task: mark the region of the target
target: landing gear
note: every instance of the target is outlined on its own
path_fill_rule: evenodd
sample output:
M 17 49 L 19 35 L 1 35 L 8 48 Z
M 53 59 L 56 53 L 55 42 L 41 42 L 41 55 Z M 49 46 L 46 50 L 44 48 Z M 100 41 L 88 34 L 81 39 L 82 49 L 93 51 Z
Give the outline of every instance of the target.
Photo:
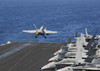
M 43 35 L 46 40 L 46 37 L 43 33 Z
M 45 35 L 41 35 L 45 38 L 46 40 L 46 36 Z M 37 35 L 34 37 L 37 38 L 39 36 Z
M 35 36 L 36 39 L 38 36 Z
M 44 36 L 45 38 L 46 40 L 46 36 Z

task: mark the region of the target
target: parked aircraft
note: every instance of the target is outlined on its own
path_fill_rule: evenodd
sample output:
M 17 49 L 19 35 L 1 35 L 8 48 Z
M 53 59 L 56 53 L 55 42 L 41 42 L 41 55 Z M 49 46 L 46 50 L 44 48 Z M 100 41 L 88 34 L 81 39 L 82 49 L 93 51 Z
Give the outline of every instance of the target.
M 94 71 L 98 70 L 99 71 L 100 69 L 100 49 L 99 44 L 100 46 L 100 41 L 98 41 L 98 45 L 94 47 L 96 48 L 91 50 L 90 49 L 91 48 L 95 45 L 95 43 L 92 47 L 91 45 L 95 39 L 96 35 L 96 32 L 92 37 L 91 39 L 85 48 L 88 49 L 89 48 L 89 51 L 87 53 L 89 56 L 86 60 L 82 63 L 78 64 L 78 65 L 77 67 L 74 63 L 74 67 L 73 65 L 71 66 L 70 66 L 56 70 L 59 71 L 68 71 L 81 70 L 85 70 L 83 71 L 90 70 L 94 70 Z M 90 56 L 91 54 L 93 55 L 94 51 L 95 53 L 95 55 L 93 56 Z M 78 60 L 79 58 L 81 61 L 82 57 L 79 56 Z M 91 60 L 92 60 L 92 62 L 88 62 Z M 87 62 L 85 61 L 90 60 Z M 96 51 L 96 49 L 97 49 L 97 50 Z M 78 52 L 79 54 L 79 51 Z M 91 53 L 91 52 L 92 52 L 93 53 Z M 90 58 L 90 59 L 89 60 L 89 58 Z
M 85 35 L 87 39 L 91 39 L 92 37 L 92 35 L 89 35 L 87 31 L 87 28 L 85 28 Z M 100 35 L 96 35 L 95 37 L 95 41 L 96 40 L 100 39 Z M 95 30 L 98 31 L 98 30 L 99 29 Z
M 60 65 L 65 65 L 63 66 L 71 65 L 75 63 L 78 64 L 80 62 L 84 62 L 84 59 L 80 59 L 82 58 L 82 53 L 81 55 L 82 49 L 82 45 L 80 39 L 77 39 L 76 46 L 77 49 L 78 47 L 77 51 L 76 56 L 75 58 L 64 58 L 60 61 L 56 62 L 51 62 L 41 68 L 44 70 L 47 69 L 53 69 Z
M 87 31 L 85 28 L 86 33 L 85 35 L 83 34 L 82 33 L 80 37 L 77 37 L 77 32 L 75 35 L 76 42 L 72 43 L 73 42 L 69 41 L 70 43 L 66 45 L 66 46 L 62 48 L 58 51 L 53 54 L 57 56 L 55 56 L 48 60 L 50 61 L 52 61 L 41 68 L 42 69 L 44 70 L 49 69 L 56 69 L 56 71 L 67 71 L 82 70 L 100 70 L 100 38 L 98 38 L 97 37 L 96 35 L 97 31 L 93 34 L 93 37 L 92 34 L 90 39 L 90 35 L 88 35 Z M 96 43 L 93 41 L 97 41 L 96 40 L 96 37 L 98 40 L 98 45 L 97 42 Z M 92 57 L 94 58 L 89 58 Z M 94 56 L 91 56 L 92 55 Z

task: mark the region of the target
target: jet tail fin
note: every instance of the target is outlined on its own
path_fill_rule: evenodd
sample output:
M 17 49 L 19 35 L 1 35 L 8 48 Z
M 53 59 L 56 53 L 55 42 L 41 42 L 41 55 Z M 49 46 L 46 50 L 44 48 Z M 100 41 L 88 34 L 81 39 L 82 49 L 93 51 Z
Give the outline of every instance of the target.
M 68 44 L 71 43 L 71 37 L 68 37 L 67 42 Z
M 85 39 L 84 34 L 81 33 L 81 40 L 83 45 L 87 45 L 86 38 Z
M 95 33 L 94 32 L 93 36 L 85 48 L 88 49 L 90 49 L 88 48 L 92 46 L 91 45 L 94 41 L 95 38 L 98 31 L 98 28 Z
M 76 38 L 77 37 L 77 33 L 76 31 L 74 37 Z
M 33 25 L 37 32 L 37 28 L 34 23 Z
M 85 28 L 85 33 L 87 37 L 88 35 L 87 28 Z
M 82 48 L 82 42 L 81 44 L 80 39 L 77 39 L 76 46 L 77 48 L 76 59 L 78 61 L 82 60 L 82 50 L 83 46 Z

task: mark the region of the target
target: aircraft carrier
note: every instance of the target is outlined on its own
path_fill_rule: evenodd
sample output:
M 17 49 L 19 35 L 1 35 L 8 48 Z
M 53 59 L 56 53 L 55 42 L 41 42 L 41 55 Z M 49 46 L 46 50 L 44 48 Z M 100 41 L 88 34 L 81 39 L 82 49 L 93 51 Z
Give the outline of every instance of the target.
M 41 43 L 23 42 L 12 42 L 8 41 L 7 44 L 4 44 L 0 46 L 0 71 L 84 71 L 100 71 L 100 35 L 96 35 L 97 31 L 92 35 L 88 35 L 87 29 L 85 29 L 86 34 L 81 33 L 80 37 L 77 36 L 77 31 L 74 36 L 75 36 L 76 41 L 71 41 L 71 37 L 68 38 L 67 42 L 57 43 Z
M 14 43 L 3 45 L 4 46 L 0 46 L 0 71 L 38 71 L 39 68 L 46 64 L 47 64 L 47 60 L 51 57 L 52 57 L 54 52 L 56 51 L 61 47 L 62 43 L 39 43 L 23 42 L 12 42 Z

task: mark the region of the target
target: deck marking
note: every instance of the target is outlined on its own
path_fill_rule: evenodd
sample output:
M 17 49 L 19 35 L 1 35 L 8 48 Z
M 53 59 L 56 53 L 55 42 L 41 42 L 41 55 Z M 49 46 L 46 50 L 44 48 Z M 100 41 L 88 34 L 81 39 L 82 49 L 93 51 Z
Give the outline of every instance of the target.
M 16 48 L 3 54 L 1 55 L 0 56 L 0 60 L 4 59 L 5 57 L 9 56 L 14 53 L 19 51 L 24 48 L 32 44 L 23 44 L 23 45 Z

